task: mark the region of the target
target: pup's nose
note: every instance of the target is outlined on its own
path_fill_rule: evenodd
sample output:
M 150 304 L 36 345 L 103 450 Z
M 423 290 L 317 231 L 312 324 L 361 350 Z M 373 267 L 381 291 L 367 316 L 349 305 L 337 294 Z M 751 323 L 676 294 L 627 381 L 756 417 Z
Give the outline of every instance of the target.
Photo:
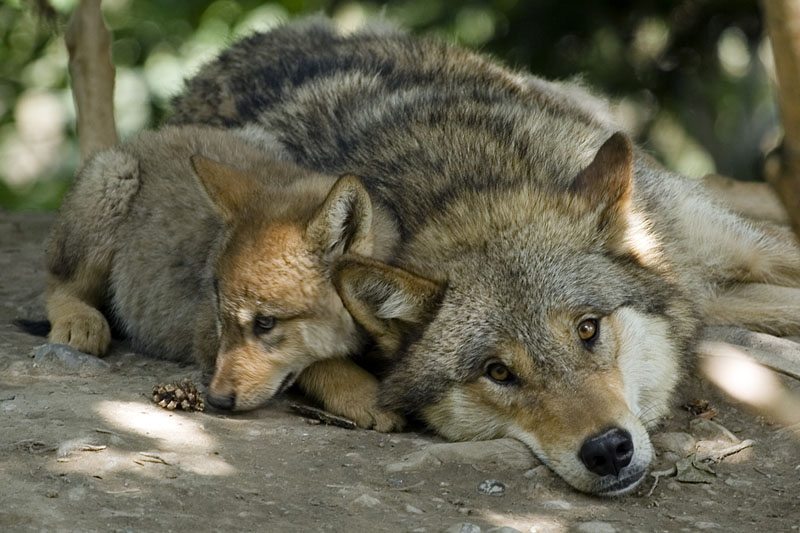
M 629 464 L 633 455 L 634 449 L 633 441 L 629 432 L 620 428 L 612 428 L 598 435 L 588 438 L 581 447 L 579 455 L 581 460 L 588 470 L 602 476 L 611 474 L 618 476 L 621 469 Z
M 207 396 L 207 402 L 212 406 L 218 409 L 223 410 L 231 410 L 234 408 L 236 401 L 236 397 L 234 393 L 232 393 L 225 395 L 217 395 L 213 393 L 209 389 Z

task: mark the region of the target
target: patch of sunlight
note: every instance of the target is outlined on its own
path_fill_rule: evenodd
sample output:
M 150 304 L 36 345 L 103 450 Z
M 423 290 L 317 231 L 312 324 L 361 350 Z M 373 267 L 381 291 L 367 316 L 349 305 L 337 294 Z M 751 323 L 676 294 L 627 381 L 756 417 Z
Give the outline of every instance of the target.
M 455 32 L 458 39 L 465 44 L 472 46 L 480 46 L 486 43 L 494 36 L 496 27 L 496 21 L 493 13 L 490 9 L 475 7 L 465 7 L 460 9 L 456 17 L 455 24 Z
M 651 223 L 641 212 L 630 212 L 628 216 L 628 226 L 625 235 L 625 241 L 639 259 L 644 265 L 653 265 L 659 263 L 662 257 L 660 243 L 651 231 Z
M 665 163 L 668 167 L 686 176 L 701 176 L 716 172 L 714 160 L 688 133 L 673 117 L 665 112 L 661 112 L 658 116 L 652 128 L 651 139 L 653 144 L 664 157 Z
M 717 44 L 717 52 L 718 58 L 723 69 L 726 73 L 733 77 L 739 78 L 745 75 L 749 69 L 751 57 L 748 48 L 746 37 L 740 29 L 731 27 L 724 30 L 721 35 Z
M 101 401 L 96 408 L 97 413 L 106 421 L 117 428 L 156 440 L 159 448 L 157 455 L 171 464 L 200 475 L 228 475 L 235 472 L 235 468 L 213 453 L 216 446 L 216 439 L 207 433 L 203 425 L 188 415 L 166 411 L 154 405 L 148 405 L 135 402 L 109 401 Z M 106 468 L 117 469 L 124 467 L 131 469 L 137 465 L 136 460 L 143 463 L 141 452 L 126 452 L 109 450 Z M 75 460 L 77 465 L 81 464 L 81 460 Z M 84 454 L 77 459 L 86 459 Z
M 267 3 L 249 12 L 239 24 L 237 24 L 233 31 L 234 37 L 242 37 L 257 32 L 267 31 L 283 23 L 289 19 L 289 14 L 283 6 L 275 3 Z
M 757 49 L 757 56 L 762 64 L 769 78 L 772 85 L 776 85 L 777 81 L 775 69 L 773 52 L 769 38 L 764 37 L 761 41 Z
M 523 532 L 534 533 L 542 532 L 555 533 L 567 532 L 568 528 L 565 522 L 555 517 L 542 514 L 504 514 L 489 510 L 480 510 L 478 512 L 484 520 L 498 527 L 509 527 Z
M 341 7 L 334 13 L 333 18 L 339 31 L 346 35 L 360 29 L 368 20 L 369 14 L 366 8 L 360 3 L 355 3 L 351 2 L 346 4 Z
M 167 447 L 173 449 L 209 450 L 214 446 L 215 442 L 213 438 L 205 432 L 203 425 L 195 420 L 177 413 L 165 410 L 153 405 L 147 405 L 135 402 L 103 401 L 97 406 L 97 411 L 104 419 L 118 427 L 148 437 L 159 440 Z
M 48 44 L 43 54 L 36 60 L 28 64 L 21 73 L 21 78 L 27 87 L 32 88 L 51 88 L 61 84 L 66 74 L 65 66 L 68 60 L 66 48 L 60 40 L 55 39 Z
M 151 112 L 148 87 L 147 83 L 141 69 L 132 69 L 118 66 L 116 76 L 114 102 L 115 113 L 118 131 L 124 137 L 135 133 L 145 128 L 149 124 Z
M 669 41 L 669 28 L 663 20 L 655 18 L 645 18 L 639 24 L 635 30 L 632 46 L 634 60 L 640 63 L 647 61 L 653 61 L 659 57 L 664 51 Z
M 177 92 L 181 86 L 183 80 L 181 60 L 171 52 L 164 50 L 156 50 L 148 56 L 143 68 L 144 75 L 148 85 L 156 97 L 164 101 Z
M 703 342 L 697 350 L 703 357 L 702 368 L 705 375 L 717 386 L 730 396 L 755 408 L 780 422 L 790 425 L 800 422 L 800 400 L 786 388 L 772 371 L 758 363 L 742 350 L 733 345 L 717 342 Z
M 50 0 L 50 4 L 58 11 L 62 13 L 71 13 L 77 5 L 79 0 Z
M 3 170 L 4 178 L 7 184 L 13 187 L 22 187 L 34 181 L 41 175 L 55 167 L 58 163 L 59 152 L 64 142 L 64 125 L 66 118 L 66 113 L 57 93 L 51 91 L 29 90 L 22 94 L 17 101 L 14 111 L 15 129 L 5 133 L 0 141 L 0 166 Z

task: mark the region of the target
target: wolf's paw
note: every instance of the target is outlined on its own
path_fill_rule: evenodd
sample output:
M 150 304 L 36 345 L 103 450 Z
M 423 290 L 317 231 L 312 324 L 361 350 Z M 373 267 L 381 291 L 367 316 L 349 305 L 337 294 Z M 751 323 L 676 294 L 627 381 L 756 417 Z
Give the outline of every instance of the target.
M 54 322 L 48 339 L 52 343 L 66 344 L 85 353 L 100 356 L 105 354 L 110 344 L 111 337 L 109 324 L 105 318 L 99 311 L 89 308 L 62 318 Z
M 326 410 L 354 421 L 359 427 L 385 433 L 402 430 L 405 424 L 405 420 L 403 416 L 393 412 L 380 409 L 376 404 L 375 398 L 370 399 L 362 398 L 356 401 L 351 400 L 344 404 L 337 401 L 331 402 L 325 402 L 325 406 Z

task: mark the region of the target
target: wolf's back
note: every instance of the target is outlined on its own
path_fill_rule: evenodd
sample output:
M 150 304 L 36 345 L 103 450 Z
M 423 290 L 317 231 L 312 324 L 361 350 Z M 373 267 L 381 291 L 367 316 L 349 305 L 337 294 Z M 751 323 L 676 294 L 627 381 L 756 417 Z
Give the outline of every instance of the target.
M 329 22 L 313 19 L 249 37 L 230 48 L 187 83 L 185 92 L 174 100 L 172 123 L 203 123 L 226 127 L 256 126 L 274 135 L 293 161 L 318 171 L 358 174 L 399 216 L 406 231 L 412 230 L 464 191 L 513 187 L 538 179 L 567 181 L 591 157 L 592 151 L 608 133 L 600 120 L 557 85 L 500 67 L 483 56 L 437 41 L 416 38 L 385 27 L 367 29 L 342 37 Z

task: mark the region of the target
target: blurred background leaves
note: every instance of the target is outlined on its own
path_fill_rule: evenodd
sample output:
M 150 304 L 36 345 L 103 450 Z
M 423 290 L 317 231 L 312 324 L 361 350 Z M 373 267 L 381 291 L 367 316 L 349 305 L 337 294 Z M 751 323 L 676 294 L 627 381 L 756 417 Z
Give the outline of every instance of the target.
M 323 0 L 284 0 L 268 2 L 252 0 L 103 0 L 104 13 L 114 36 L 113 51 L 117 72 L 115 107 L 122 138 L 158 124 L 169 111 L 169 97 L 180 89 L 182 80 L 236 38 L 300 15 L 324 11 L 346 29 L 358 28 L 371 15 L 384 14 L 419 33 L 431 33 L 498 56 L 507 64 L 553 79 L 581 78 L 585 83 L 614 98 L 616 113 L 649 151 L 671 168 L 693 177 L 715 171 L 743 179 L 759 179 L 763 152 L 775 145 L 780 134 L 770 81 L 772 60 L 756 0 L 621 0 L 601 2 L 585 0 L 401 0 L 386 2 Z M 0 207 L 10 209 L 55 209 L 68 186 L 78 160 L 72 101 L 68 87 L 66 54 L 60 32 L 77 0 L 51 0 L 56 14 L 50 19 L 40 17 L 26 0 L 6 0 L 0 7 Z

